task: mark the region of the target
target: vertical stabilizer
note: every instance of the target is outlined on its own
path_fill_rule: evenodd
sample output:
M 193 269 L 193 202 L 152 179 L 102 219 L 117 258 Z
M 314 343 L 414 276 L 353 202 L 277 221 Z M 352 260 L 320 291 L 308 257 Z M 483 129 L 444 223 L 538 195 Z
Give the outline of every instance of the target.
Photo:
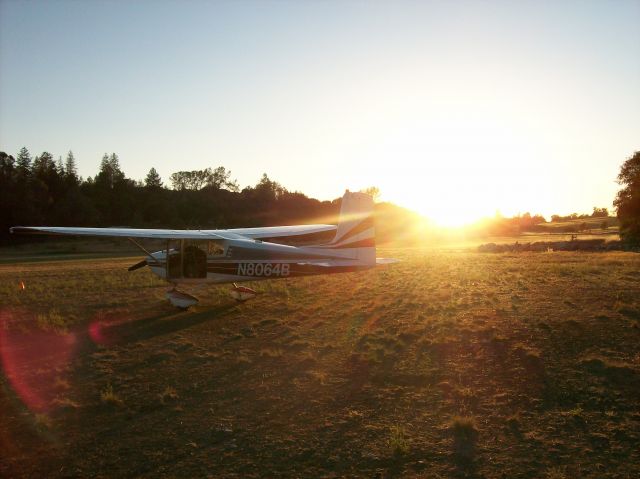
M 374 207 L 372 196 L 364 193 L 352 193 L 348 191 L 343 196 L 336 236 L 329 246 L 333 249 L 338 249 L 352 252 L 351 257 L 360 261 L 365 265 L 376 265 L 376 259 L 374 217 L 373 219 Z

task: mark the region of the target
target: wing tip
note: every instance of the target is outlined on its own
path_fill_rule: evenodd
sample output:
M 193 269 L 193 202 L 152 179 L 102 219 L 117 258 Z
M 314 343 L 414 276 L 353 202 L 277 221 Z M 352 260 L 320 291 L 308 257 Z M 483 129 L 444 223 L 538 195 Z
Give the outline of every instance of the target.
M 55 231 L 49 231 L 43 227 L 21 226 L 16 226 L 8 228 L 11 234 L 19 234 L 42 235 L 55 235 L 62 234 Z

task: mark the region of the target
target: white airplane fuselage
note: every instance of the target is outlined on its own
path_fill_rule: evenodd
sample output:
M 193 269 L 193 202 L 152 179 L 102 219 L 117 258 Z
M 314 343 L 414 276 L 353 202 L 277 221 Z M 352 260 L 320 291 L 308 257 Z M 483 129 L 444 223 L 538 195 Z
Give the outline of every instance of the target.
M 318 246 L 312 247 L 298 247 L 251 240 L 227 241 L 223 253 L 203 256 L 190 264 L 182 246 L 182 254 L 177 250 L 170 249 L 168 268 L 166 250 L 158 251 L 150 255 L 154 258 L 148 258 L 147 263 L 154 274 L 163 279 L 176 284 L 210 283 L 214 284 L 243 282 L 333 273 L 350 272 L 368 269 L 375 266 L 375 247 L 353 249 L 349 248 L 339 249 Z M 366 258 L 362 257 L 365 249 L 370 250 Z

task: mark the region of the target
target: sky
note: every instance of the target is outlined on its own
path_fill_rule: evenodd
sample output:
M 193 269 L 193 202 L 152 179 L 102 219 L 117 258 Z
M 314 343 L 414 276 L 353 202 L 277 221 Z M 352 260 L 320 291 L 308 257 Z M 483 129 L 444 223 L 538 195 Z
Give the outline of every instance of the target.
M 57 158 L 72 149 L 83 177 L 96 175 L 103 153 L 117 152 L 126 176 L 141 180 L 153 166 L 167 183 L 171 172 L 225 166 L 242 187 L 256 184 L 264 172 L 287 188 L 324 200 L 372 185 L 380 188 L 381 198 L 415 210 L 442 224 L 459 224 L 495 214 L 591 212 L 593 206 L 612 208 L 619 166 L 640 147 L 640 0 L 630 1 L 196 1 L 0 1 L 0 149 L 14 155 L 25 145 L 34 156 L 48 150 Z

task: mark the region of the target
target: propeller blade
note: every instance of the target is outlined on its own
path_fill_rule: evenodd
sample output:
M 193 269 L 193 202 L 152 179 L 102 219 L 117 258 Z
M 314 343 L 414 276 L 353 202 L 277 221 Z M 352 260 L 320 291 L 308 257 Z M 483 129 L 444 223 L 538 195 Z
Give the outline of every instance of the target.
M 145 259 L 129 267 L 128 270 L 129 272 L 134 271 L 143 267 L 147 265 L 147 260 Z

